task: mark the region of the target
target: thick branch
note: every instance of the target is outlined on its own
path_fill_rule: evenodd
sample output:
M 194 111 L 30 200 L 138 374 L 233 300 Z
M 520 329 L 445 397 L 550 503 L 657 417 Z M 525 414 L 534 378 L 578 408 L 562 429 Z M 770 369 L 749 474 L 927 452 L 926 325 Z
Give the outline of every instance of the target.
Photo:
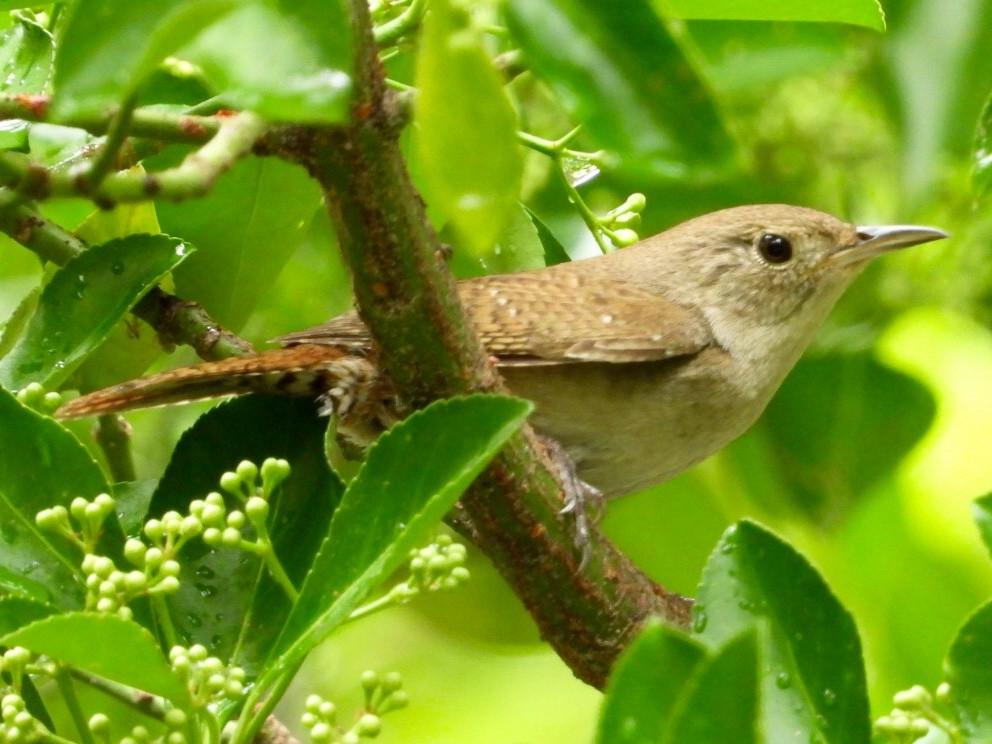
M 268 142 L 282 156 L 305 165 L 322 186 L 341 249 L 354 274 L 356 295 L 361 313 L 380 345 L 380 361 L 408 402 L 419 407 L 434 399 L 479 390 L 502 390 L 501 381 L 489 365 L 457 301 L 452 280 L 443 262 L 443 251 L 408 176 L 397 143 L 397 116 L 386 90 L 376 55 L 365 0 L 350 0 L 357 50 L 356 93 L 351 124 L 338 130 L 288 130 Z M 591 537 L 593 559 L 585 572 L 579 570 L 580 552 L 574 545 L 574 523 L 560 515 L 562 490 L 549 472 L 532 435 L 517 436 L 464 499 L 453 521 L 484 550 L 527 606 L 545 637 L 579 677 L 601 688 L 615 659 L 649 615 L 660 615 L 681 627 L 688 624 L 690 602 L 655 585 L 595 530 Z

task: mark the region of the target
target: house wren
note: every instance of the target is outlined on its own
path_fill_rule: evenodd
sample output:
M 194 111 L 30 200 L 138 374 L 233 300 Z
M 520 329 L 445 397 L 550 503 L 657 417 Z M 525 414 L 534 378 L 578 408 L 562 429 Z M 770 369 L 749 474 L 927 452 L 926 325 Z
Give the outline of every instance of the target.
M 467 279 L 458 284 L 458 293 L 486 349 L 495 359 L 512 393 L 535 401 L 534 428 L 558 442 L 574 462 L 581 478 L 611 498 L 663 482 L 727 445 L 756 420 L 841 293 L 870 260 L 891 250 L 947 237 L 941 230 L 913 226 L 855 227 L 816 210 L 784 205 L 734 207 L 702 216 L 615 253 L 528 272 Z M 67 418 L 253 391 L 324 395 L 326 406 L 340 417 L 339 431 L 360 443 L 403 413 L 387 379 L 373 364 L 368 332 L 354 312 L 281 339 L 285 347 L 253 356 L 197 365 L 125 383 L 78 398 L 59 410 L 58 417 Z

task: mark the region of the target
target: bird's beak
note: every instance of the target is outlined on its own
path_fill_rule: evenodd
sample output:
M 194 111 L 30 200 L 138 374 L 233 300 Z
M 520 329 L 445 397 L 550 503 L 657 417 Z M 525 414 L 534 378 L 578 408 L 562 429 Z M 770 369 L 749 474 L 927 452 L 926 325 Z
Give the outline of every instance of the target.
M 857 240 L 851 245 L 843 248 L 833 255 L 831 262 L 837 265 L 863 264 L 882 254 L 898 249 L 946 238 L 949 234 L 937 228 L 907 225 L 897 225 L 893 226 L 862 226 L 856 227 Z

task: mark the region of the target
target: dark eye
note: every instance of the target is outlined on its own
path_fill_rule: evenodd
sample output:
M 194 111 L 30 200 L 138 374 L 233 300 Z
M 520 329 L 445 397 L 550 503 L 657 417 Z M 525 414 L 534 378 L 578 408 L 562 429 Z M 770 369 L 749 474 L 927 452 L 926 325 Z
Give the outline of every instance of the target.
M 772 264 L 781 264 L 790 260 L 793 255 L 793 250 L 791 242 L 783 236 L 767 233 L 761 236 L 758 243 L 758 249 L 762 258 Z

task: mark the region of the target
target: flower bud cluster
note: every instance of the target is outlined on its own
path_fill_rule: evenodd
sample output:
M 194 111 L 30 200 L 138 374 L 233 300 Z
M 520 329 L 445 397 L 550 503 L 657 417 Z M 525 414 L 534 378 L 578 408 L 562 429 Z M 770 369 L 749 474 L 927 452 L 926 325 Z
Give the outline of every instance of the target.
M 0 698 L 0 741 L 4 744 L 29 744 L 38 740 L 45 736 L 47 732 L 42 725 L 31 713 L 27 711 L 24 699 L 18 693 L 8 692 Z
M 337 711 L 335 705 L 317 695 L 310 695 L 305 702 L 306 711 L 300 720 L 307 729 L 314 744 L 358 744 L 362 738 L 376 738 L 382 731 L 382 716 L 389 712 L 403 708 L 408 704 L 408 696 L 402 688 L 402 679 L 398 673 L 392 672 L 381 676 L 372 670 L 362 673 L 361 681 L 365 700 L 364 710 L 358 716 L 351 728 L 345 731 L 337 725 Z
M 394 587 L 389 593 L 390 598 L 399 602 L 408 601 L 422 592 L 455 588 L 469 579 L 470 575 L 465 565 L 467 556 L 465 546 L 452 541 L 451 537 L 442 533 L 428 546 L 411 551 L 409 564 L 410 578 L 405 582 Z
M 103 524 L 107 517 L 114 512 L 117 503 L 106 493 L 98 495 L 91 501 L 78 496 L 71 501 L 68 509 L 61 505 L 41 510 L 36 516 L 36 523 L 40 528 L 59 535 L 76 545 L 85 553 L 94 552 L 103 530 Z
M 270 510 L 270 498 L 291 472 L 287 460 L 267 458 L 260 469 L 251 461 L 242 461 L 234 471 L 225 472 L 220 479 L 221 489 L 241 501 L 242 509 L 228 510 L 223 496 L 217 492 L 209 493 L 205 499 L 191 502 L 190 513 L 199 519 L 203 527 L 203 541 L 211 547 L 234 547 L 252 551 L 258 554 L 265 554 L 271 551 L 271 542 L 268 531 L 267 522 Z M 248 524 L 254 529 L 254 539 L 246 538 L 245 529 Z
M 195 705 L 199 706 L 214 707 L 221 701 L 239 701 L 245 694 L 245 670 L 236 666 L 227 666 L 218 658 L 209 655 L 207 650 L 202 644 L 195 644 L 190 647 L 174 646 L 168 654 L 173 671 L 187 686 Z
M 934 698 L 927 689 L 920 685 L 915 685 L 911 688 L 896 693 L 893 697 L 894 708 L 892 712 L 878 719 L 875 724 L 876 732 L 885 736 L 898 744 L 910 744 L 927 736 L 933 726 L 943 730 L 953 737 L 957 735 L 957 726 L 940 715 L 934 708 Z M 946 682 L 937 687 L 936 694 L 937 703 L 946 703 L 950 700 L 951 688 Z
M 27 407 L 44 414 L 49 415 L 55 411 L 62 403 L 62 396 L 56 392 L 46 392 L 45 388 L 37 382 L 30 383 L 15 394 L 18 402 Z
M 641 215 L 646 205 L 646 197 L 640 193 L 632 193 L 624 203 L 612 210 L 600 219 L 600 224 L 605 234 L 616 247 L 625 247 L 633 244 L 641 240 L 637 231 L 641 223 Z

